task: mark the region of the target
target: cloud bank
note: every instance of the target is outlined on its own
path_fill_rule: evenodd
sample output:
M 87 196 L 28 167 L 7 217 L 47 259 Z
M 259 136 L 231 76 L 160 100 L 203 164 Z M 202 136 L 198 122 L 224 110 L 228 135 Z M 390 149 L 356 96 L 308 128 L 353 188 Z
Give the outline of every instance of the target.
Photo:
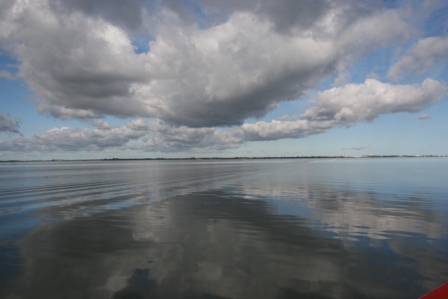
M 76 129 L 65 127 L 50 130 L 36 135 L 32 137 L 0 142 L 0 150 L 7 151 L 96 151 L 111 148 L 128 149 L 155 152 L 164 152 L 206 150 L 221 150 L 239 147 L 246 142 L 276 140 L 287 138 L 301 138 L 326 132 L 330 129 L 338 127 L 350 127 L 359 122 L 372 121 L 380 115 L 403 112 L 417 112 L 440 100 L 446 93 L 445 85 L 439 81 L 427 79 L 420 85 L 392 85 L 373 79 L 368 79 L 362 84 L 348 84 L 343 87 L 332 88 L 318 94 L 312 102 L 313 106 L 302 114 L 295 117 L 288 116 L 288 118 L 298 120 L 274 120 L 270 122 L 261 121 L 254 123 L 241 125 L 229 130 L 225 130 L 218 128 L 192 128 L 185 126 L 176 126 L 156 119 L 150 123 L 142 119 L 138 119 L 128 123 L 121 127 L 112 127 L 107 122 L 100 120 L 95 123 L 96 129 Z M 420 119 L 427 118 L 424 114 Z

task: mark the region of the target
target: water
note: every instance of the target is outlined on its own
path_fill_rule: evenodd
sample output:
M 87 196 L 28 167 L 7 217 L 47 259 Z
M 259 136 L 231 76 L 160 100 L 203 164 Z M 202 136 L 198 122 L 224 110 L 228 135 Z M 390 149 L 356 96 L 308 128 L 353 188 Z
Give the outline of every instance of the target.
M 365 159 L 169 161 L 127 161 L 4 163 L 0 166 L 0 298 L 299 298 L 417 298 L 448 280 L 448 158 L 387 158 L 381 159 Z

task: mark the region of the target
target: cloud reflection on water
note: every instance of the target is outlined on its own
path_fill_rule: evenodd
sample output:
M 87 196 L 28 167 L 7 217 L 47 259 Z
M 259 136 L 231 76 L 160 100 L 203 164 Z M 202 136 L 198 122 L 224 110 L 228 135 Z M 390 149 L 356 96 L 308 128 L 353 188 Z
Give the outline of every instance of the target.
M 124 182 L 115 186 L 102 185 L 96 190 L 66 192 L 67 205 L 44 205 L 34 213 L 43 218 L 56 217 L 52 222 L 44 223 L 16 242 L 22 256 L 22 275 L 11 281 L 0 293 L 5 298 L 141 298 L 301 298 L 415 298 L 448 280 L 446 210 L 436 208 L 439 199 L 436 193 L 427 193 L 425 188 L 413 189 L 408 180 L 397 181 L 388 185 L 384 182 L 393 177 L 371 178 L 365 187 L 355 179 L 364 172 L 352 168 L 344 176 L 339 173 L 350 166 L 327 163 L 277 163 L 219 164 L 192 164 L 165 166 L 118 174 Z M 126 205 L 130 200 L 137 200 L 136 205 Z M 82 193 L 85 198 L 76 202 Z
M 425 257 L 425 263 L 417 264 L 417 252 L 408 251 L 406 255 L 396 249 L 406 243 L 402 240 L 382 240 L 378 249 L 364 244 L 344 245 L 341 241 L 328 237 L 307 225 L 307 219 L 292 215 L 278 214 L 276 205 L 260 199 L 246 199 L 235 196 L 238 191 L 230 192 L 219 190 L 174 197 L 154 205 L 114 211 L 88 218 L 79 218 L 61 223 L 36 231 L 19 242 L 25 258 L 25 275 L 17 282 L 19 291 L 26 298 L 40 297 L 51 298 L 125 298 L 131 294 L 141 295 L 139 298 L 186 298 L 287 298 L 305 294 L 319 298 L 410 298 L 413 294 L 425 292 L 416 282 L 441 279 L 440 272 L 434 270 L 441 261 L 425 255 L 425 245 L 418 249 L 418 255 Z
M 447 234 L 448 230 L 444 223 L 444 212 L 434 209 L 430 198 L 422 196 L 387 198 L 391 195 L 372 192 L 362 192 L 357 190 L 333 188 L 322 184 L 296 186 L 295 187 L 275 189 L 275 186 L 269 186 L 264 189 L 245 186 L 235 194 L 250 199 L 262 199 L 276 205 L 278 213 L 292 214 L 318 221 L 317 225 L 325 226 L 325 230 L 340 234 L 340 238 L 361 235 L 365 235 L 372 239 L 381 239 L 390 238 L 398 234 L 408 235 L 415 234 L 422 234 L 429 238 L 440 238 Z M 393 233 L 388 236 L 388 232 Z

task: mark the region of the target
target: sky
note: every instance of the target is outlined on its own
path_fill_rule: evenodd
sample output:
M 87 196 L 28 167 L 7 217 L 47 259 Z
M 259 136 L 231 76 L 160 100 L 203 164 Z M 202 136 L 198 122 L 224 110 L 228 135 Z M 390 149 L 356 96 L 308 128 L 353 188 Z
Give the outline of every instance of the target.
M 443 0 L 414 1 L 296 0 L 149 0 L 0 0 L 0 160 L 59 159 L 219 157 L 350 155 L 448 155 L 448 3 Z

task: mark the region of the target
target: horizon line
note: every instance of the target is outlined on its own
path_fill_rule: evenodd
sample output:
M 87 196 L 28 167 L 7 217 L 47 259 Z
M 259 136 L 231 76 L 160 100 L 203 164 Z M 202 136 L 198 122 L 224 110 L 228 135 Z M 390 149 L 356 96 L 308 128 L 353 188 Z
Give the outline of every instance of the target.
M 128 161 L 133 160 L 137 161 L 146 160 L 150 161 L 153 160 L 241 160 L 274 159 L 320 159 L 353 158 L 425 158 L 444 157 L 448 157 L 448 153 L 444 155 L 361 155 L 357 156 L 351 155 L 333 155 L 329 156 L 325 155 L 309 156 L 256 156 L 252 157 L 248 156 L 222 157 L 194 157 L 168 158 L 161 157 L 153 158 L 108 158 L 64 159 L 40 159 L 22 160 L 0 160 L 0 163 L 9 162 L 61 162 L 66 161 L 68 162 L 73 161 L 73 162 L 80 161 Z

